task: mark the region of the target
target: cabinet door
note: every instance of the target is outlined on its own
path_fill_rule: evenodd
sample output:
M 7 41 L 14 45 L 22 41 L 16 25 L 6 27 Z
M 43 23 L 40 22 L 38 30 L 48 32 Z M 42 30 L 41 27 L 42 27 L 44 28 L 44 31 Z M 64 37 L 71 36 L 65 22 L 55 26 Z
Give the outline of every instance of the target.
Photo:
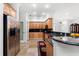
M 45 29 L 45 23 L 43 23 L 43 29 Z
M 15 17 L 16 16 L 16 12 L 9 4 L 5 3 L 4 4 L 3 13 L 7 15 L 9 15 Z
M 39 25 L 39 29 L 41 29 L 41 22 Z
M 42 23 L 40 23 L 39 26 L 40 29 L 44 29 L 42 27 Z
M 51 29 L 52 27 L 52 20 L 48 20 L 48 28 Z
M 35 24 L 35 29 L 39 28 L 38 27 L 38 24 L 36 22 Z
M 33 24 L 31 22 L 31 29 L 33 29 Z
M 30 39 L 33 38 L 34 34 L 33 36 L 33 32 L 29 32 L 29 37 Z
M 16 12 L 11 8 L 9 8 L 10 10 L 10 15 L 14 17 L 16 16 Z
M 30 23 L 31 27 L 30 25 L 30 29 L 32 29 L 33 25 L 34 24 Z
M 3 13 L 7 15 L 10 14 L 10 10 L 9 5 L 5 3 L 4 6 L 3 11 L 5 12 Z
M 40 23 L 37 23 L 37 29 L 40 29 Z
M 41 23 L 41 29 L 43 29 L 43 23 Z
M 78 34 L 79 32 L 79 23 L 78 25 Z
M 43 33 L 41 31 L 39 37 L 40 35 L 40 39 L 43 39 Z
M 52 18 L 48 18 L 47 22 L 45 23 L 48 25 L 48 29 L 52 29 L 52 23 L 53 25 Z
M 53 46 L 50 45 L 49 42 L 45 42 L 46 44 L 46 55 L 49 56 L 53 56 Z

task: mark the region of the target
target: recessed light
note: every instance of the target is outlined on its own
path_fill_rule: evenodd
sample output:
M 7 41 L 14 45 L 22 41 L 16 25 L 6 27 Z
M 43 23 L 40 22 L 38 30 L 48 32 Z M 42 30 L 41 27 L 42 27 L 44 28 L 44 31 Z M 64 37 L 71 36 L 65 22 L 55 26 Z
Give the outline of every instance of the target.
M 66 12 L 65 15 L 68 16 L 69 14 L 69 12 Z
M 63 21 L 62 24 L 67 24 L 67 22 L 65 21 Z
M 37 5 L 36 4 L 32 4 L 33 7 L 35 8 Z
M 50 14 L 47 14 L 47 17 L 50 18 L 51 18 Z
M 33 15 L 36 15 L 38 13 L 34 12 L 33 11 Z
M 46 4 L 45 7 L 47 9 L 51 6 L 48 4 Z
M 44 13 L 43 11 L 42 15 L 46 15 L 45 11 Z

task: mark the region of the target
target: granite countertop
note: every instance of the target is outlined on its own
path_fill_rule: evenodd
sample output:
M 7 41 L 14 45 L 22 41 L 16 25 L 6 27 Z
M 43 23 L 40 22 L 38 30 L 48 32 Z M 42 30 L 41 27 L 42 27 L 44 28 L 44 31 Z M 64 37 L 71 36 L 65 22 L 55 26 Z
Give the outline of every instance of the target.
M 66 44 L 71 45 L 79 46 L 79 38 L 66 37 L 53 37 L 52 40 L 62 43 Z
M 53 45 L 52 39 L 48 39 L 44 40 L 47 41 L 52 47 Z

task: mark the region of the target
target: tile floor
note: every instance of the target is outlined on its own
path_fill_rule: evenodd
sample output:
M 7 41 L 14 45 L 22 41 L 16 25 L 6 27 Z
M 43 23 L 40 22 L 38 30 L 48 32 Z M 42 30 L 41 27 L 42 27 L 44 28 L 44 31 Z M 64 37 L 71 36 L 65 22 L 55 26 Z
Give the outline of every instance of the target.
M 38 51 L 37 42 L 41 40 L 30 40 L 26 43 L 21 43 L 20 48 L 21 46 L 20 50 L 21 49 L 19 53 L 18 52 L 17 56 L 38 56 Z

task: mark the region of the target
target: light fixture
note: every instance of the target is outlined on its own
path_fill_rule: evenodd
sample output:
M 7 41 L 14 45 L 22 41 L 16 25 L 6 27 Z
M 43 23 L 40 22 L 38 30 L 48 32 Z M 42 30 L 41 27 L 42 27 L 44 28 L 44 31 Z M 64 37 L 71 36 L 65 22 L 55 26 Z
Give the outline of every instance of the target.
M 43 11 L 42 15 L 46 15 L 45 11 L 44 13 Z
M 33 15 L 36 15 L 38 13 L 34 12 L 33 11 Z
M 62 24 L 65 25 L 68 23 L 65 21 L 63 21 Z
M 51 15 L 50 14 L 46 14 L 47 19 L 48 18 L 51 18 Z
M 69 16 L 69 12 L 66 12 L 65 15 L 68 16 Z
M 36 4 L 32 4 L 32 5 L 35 9 L 37 5 Z
M 51 6 L 48 4 L 46 4 L 45 7 L 47 9 Z

